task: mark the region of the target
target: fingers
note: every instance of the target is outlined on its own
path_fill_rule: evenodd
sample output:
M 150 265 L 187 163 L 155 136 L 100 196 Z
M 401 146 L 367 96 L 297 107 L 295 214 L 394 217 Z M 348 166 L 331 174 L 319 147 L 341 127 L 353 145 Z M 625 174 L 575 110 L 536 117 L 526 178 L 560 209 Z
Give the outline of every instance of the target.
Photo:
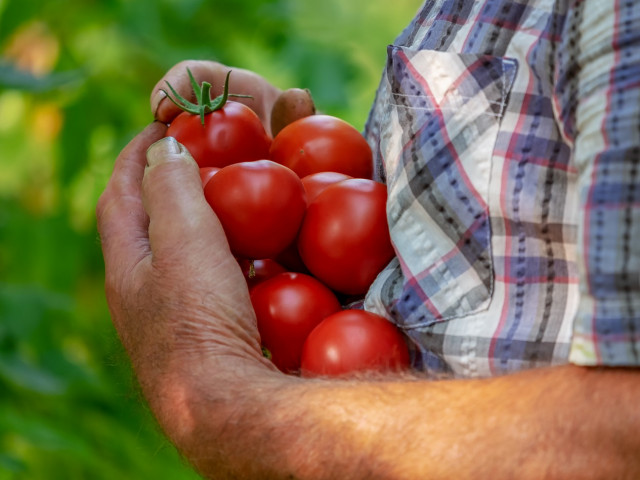
M 273 86 L 262 77 L 251 71 L 223 65 L 217 62 L 188 60 L 181 62 L 172 67 L 167 73 L 155 86 L 152 91 L 150 100 L 152 113 L 155 119 L 164 123 L 169 123 L 182 111 L 169 100 L 163 90 L 168 91 L 167 81 L 171 84 L 179 94 L 191 101 L 195 100 L 190 80 L 187 71 L 189 69 L 198 83 L 206 81 L 212 85 L 211 92 L 212 97 L 222 93 L 226 75 L 230 70 L 232 71 L 229 82 L 229 92 L 237 94 L 250 95 L 254 98 L 232 98 L 232 100 L 246 104 L 257 113 L 268 132 L 270 131 L 270 116 L 271 108 L 281 90 Z
M 198 166 L 186 149 L 170 136 L 152 144 L 147 153 L 148 165 L 144 173 L 143 186 L 143 203 L 149 218 L 149 238 L 154 260 L 164 261 L 180 254 L 182 263 L 189 262 L 189 258 L 193 259 L 194 266 L 202 262 L 204 258 L 210 257 L 210 252 L 227 251 L 228 245 L 222 227 L 204 197 Z M 189 266 L 183 265 L 185 269 Z
M 117 158 L 112 176 L 99 200 L 96 208 L 97 226 L 101 240 L 107 276 L 125 274 L 148 253 L 147 224 L 148 220 L 142 202 L 141 184 L 146 163 L 146 149 L 165 134 L 166 126 L 155 121 L 131 141 Z
M 143 181 L 143 202 L 149 217 L 149 239 L 155 275 L 161 276 L 165 295 L 178 294 L 183 298 L 193 298 L 197 308 L 207 308 L 210 315 L 217 315 L 219 321 L 231 330 L 225 334 L 228 338 L 237 337 L 242 338 L 255 349 L 259 349 L 255 334 L 255 320 L 244 278 L 237 262 L 231 253 L 223 228 L 204 196 L 198 166 L 186 149 L 172 138 L 164 138 L 150 147 L 147 156 L 149 165 L 146 169 Z

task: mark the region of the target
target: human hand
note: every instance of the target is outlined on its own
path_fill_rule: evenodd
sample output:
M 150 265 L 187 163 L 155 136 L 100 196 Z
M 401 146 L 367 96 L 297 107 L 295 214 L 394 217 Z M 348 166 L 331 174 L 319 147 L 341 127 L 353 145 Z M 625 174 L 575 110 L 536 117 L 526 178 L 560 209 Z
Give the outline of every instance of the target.
M 222 227 L 204 198 L 197 165 L 186 151 L 172 138 L 162 139 L 167 128 L 158 121 L 148 127 L 125 148 L 116 161 L 113 174 L 97 206 L 97 216 L 105 263 L 105 279 L 107 299 L 115 327 L 131 359 L 145 395 L 153 406 L 155 398 L 177 394 L 163 390 L 168 385 L 177 385 L 169 379 L 183 376 L 196 377 L 196 367 L 213 369 L 223 383 L 223 377 L 236 377 L 239 369 L 245 372 L 255 368 L 262 372 L 276 369 L 262 356 L 254 315 L 241 269 L 230 252 Z

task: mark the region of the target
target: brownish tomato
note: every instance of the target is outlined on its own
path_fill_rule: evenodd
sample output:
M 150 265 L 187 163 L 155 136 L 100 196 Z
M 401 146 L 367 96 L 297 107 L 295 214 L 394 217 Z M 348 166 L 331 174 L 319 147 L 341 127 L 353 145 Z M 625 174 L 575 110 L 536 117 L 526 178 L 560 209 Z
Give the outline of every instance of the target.
M 283 273 L 261 283 L 251 290 L 251 301 L 257 317 L 257 324 L 262 344 L 271 354 L 271 359 L 280 370 L 287 373 L 297 372 L 300 368 L 300 358 L 303 345 L 310 331 L 327 316 L 341 310 L 341 306 L 334 294 L 319 281 L 308 275 L 296 273 Z
M 373 169 L 372 152 L 363 135 L 356 129 L 348 123 L 338 118 L 327 115 L 311 115 L 294 121 L 281 130 L 273 140 L 270 150 L 270 158 L 292 169 L 302 178 L 313 173 L 328 171 L 338 172 L 357 178 L 372 178 Z
M 379 371 L 402 370 L 409 367 L 410 359 L 408 348 L 405 339 L 396 326 L 380 316 L 363 310 L 345 310 L 326 317 L 308 336 L 303 347 L 301 361 L 301 372 L 303 376 L 312 376 L 323 375 L 336 376 L 365 371 Z

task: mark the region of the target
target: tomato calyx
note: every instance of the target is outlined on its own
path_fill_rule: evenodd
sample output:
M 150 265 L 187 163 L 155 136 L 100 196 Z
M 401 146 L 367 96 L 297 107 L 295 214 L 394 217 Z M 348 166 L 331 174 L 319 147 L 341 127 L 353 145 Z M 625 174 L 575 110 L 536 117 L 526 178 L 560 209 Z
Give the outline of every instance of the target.
M 187 70 L 196 99 L 196 103 L 191 102 L 179 94 L 167 80 L 166 82 L 173 96 L 169 94 L 166 90 L 163 90 L 171 102 L 172 102 L 182 110 L 189 113 L 200 116 L 203 127 L 205 123 L 204 118 L 206 114 L 216 111 L 224 107 L 229 97 L 242 98 L 254 98 L 250 95 L 235 94 L 229 93 L 229 79 L 231 70 L 227 73 L 222 94 L 212 99 L 210 95 L 210 91 L 212 86 L 209 82 L 203 81 L 200 85 L 198 84 L 189 68 Z

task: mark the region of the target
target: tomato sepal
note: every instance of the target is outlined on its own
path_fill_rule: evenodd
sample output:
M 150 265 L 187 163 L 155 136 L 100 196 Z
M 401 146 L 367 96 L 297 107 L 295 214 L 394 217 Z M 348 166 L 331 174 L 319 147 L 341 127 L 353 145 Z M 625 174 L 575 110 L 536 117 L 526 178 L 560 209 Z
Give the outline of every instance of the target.
M 191 102 L 179 94 L 167 80 L 166 83 L 174 97 L 165 90 L 163 90 L 169 99 L 173 103 L 182 110 L 191 114 L 200 116 L 202 125 L 206 124 L 203 117 L 207 114 L 220 109 L 225 105 L 229 97 L 240 98 L 254 98 L 250 95 L 234 94 L 229 93 L 229 81 L 231 70 L 226 75 L 222 94 L 211 100 L 210 92 L 212 85 L 208 82 L 204 81 L 199 85 L 195 79 L 190 69 L 188 67 L 187 70 L 194 93 L 196 97 L 196 103 Z

